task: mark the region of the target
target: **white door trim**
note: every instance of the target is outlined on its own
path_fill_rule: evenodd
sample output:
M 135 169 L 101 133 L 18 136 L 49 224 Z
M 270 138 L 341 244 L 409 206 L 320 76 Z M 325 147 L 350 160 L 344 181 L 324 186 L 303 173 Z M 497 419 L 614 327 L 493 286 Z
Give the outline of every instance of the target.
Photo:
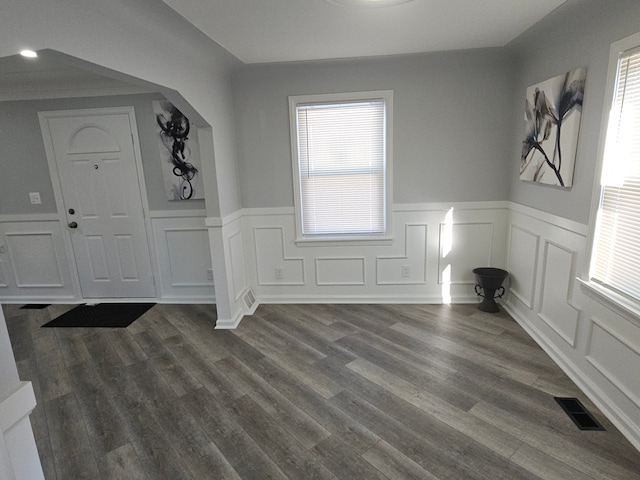
M 130 106 L 116 107 L 38 112 L 39 120 L 56 203 L 57 215 L 61 225 L 66 225 L 67 217 L 64 207 L 62 191 L 62 186 L 59 175 L 53 144 L 53 140 L 49 126 L 48 119 L 55 118 L 86 116 L 117 115 L 122 114 L 128 115 L 131 129 L 138 184 L 140 190 L 145 230 L 149 252 L 156 300 L 158 296 L 158 290 L 156 280 L 158 276 L 157 265 L 157 258 L 150 216 L 150 212 L 142 162 L 142 157 L 139 144 L 139 139 L 134 107 Z M 63 228 L 63 237 L 73 284 L 73 290 L 77 300 L 92 300 L 83 297 L 81 289 L 79 276 L 72 244 L 71 234 L 67 228 Z M 102 302 L 115 299 L 98 299 Z

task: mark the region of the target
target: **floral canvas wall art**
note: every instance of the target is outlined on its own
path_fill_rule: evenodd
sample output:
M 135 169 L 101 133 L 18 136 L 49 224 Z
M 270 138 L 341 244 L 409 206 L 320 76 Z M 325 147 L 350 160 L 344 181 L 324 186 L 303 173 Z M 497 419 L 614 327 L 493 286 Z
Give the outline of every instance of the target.
M 586 75 L 586 69 L 579 68 L 527 88 L 525 115 L 525 134 L 522 146 L 522 153 L 520 167 L 520 179 L 545 184 L 568 188 L 572 186 Z
M 162 101 L 154 100 L 153 105 L 153 110 L 156 120 L 156 129 L 158 137 L 158 143 L 166 192 L 168 200 L 178 200 L 201 199 L 205 197 L 200 179 L 201 164 L 199 148 L 195 129 L 191 129 L 188 118 L 183 115 L 181 111 L 168 101 Z

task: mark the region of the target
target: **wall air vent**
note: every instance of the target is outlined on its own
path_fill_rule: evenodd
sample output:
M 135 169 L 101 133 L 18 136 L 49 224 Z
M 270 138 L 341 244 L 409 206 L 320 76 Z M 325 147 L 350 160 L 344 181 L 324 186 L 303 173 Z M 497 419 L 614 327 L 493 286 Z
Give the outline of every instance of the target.
M 249 289 L 245 295 L 244 300 L 248 308 L 251 309 L 253 306 L 256 300 L 254 295 L 251 289 Z
M 553 397 L 556 401 L 576 425 L 580 430 L 606 430 L 582 404 L 577 398 L 571 398 Z

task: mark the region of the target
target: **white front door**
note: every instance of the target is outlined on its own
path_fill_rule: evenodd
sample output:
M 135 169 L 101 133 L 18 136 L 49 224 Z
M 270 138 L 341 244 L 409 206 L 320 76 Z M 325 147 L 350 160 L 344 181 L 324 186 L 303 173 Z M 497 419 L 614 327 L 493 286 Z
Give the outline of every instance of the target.
M 133 115 L 128 113 L 107 113 L 97 110 L 76 115 L 72 112 L 47 112 L 41 115 L 45 140 L 53 151 L 58 176 L 83 298 L 133 298 L 156 297 L 154 287 L 132 132 Z

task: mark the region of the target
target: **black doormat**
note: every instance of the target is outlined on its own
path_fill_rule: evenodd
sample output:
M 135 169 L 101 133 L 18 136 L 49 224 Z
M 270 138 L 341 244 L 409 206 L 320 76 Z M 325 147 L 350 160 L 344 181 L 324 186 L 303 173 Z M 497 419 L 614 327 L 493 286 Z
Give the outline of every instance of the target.
M 28 304 L 21 306 L 20 309 L 42 309 L 46 308 L 51 305 L 49 304 Z
M 148 310 L 156 304 L 152 303 L 103 303 L 93 306 L 85 305 L 81 305 L 67 312 L 42 326 L 43 327 L 88 327 L 111 328 L 124 328 L 128 326 Z

